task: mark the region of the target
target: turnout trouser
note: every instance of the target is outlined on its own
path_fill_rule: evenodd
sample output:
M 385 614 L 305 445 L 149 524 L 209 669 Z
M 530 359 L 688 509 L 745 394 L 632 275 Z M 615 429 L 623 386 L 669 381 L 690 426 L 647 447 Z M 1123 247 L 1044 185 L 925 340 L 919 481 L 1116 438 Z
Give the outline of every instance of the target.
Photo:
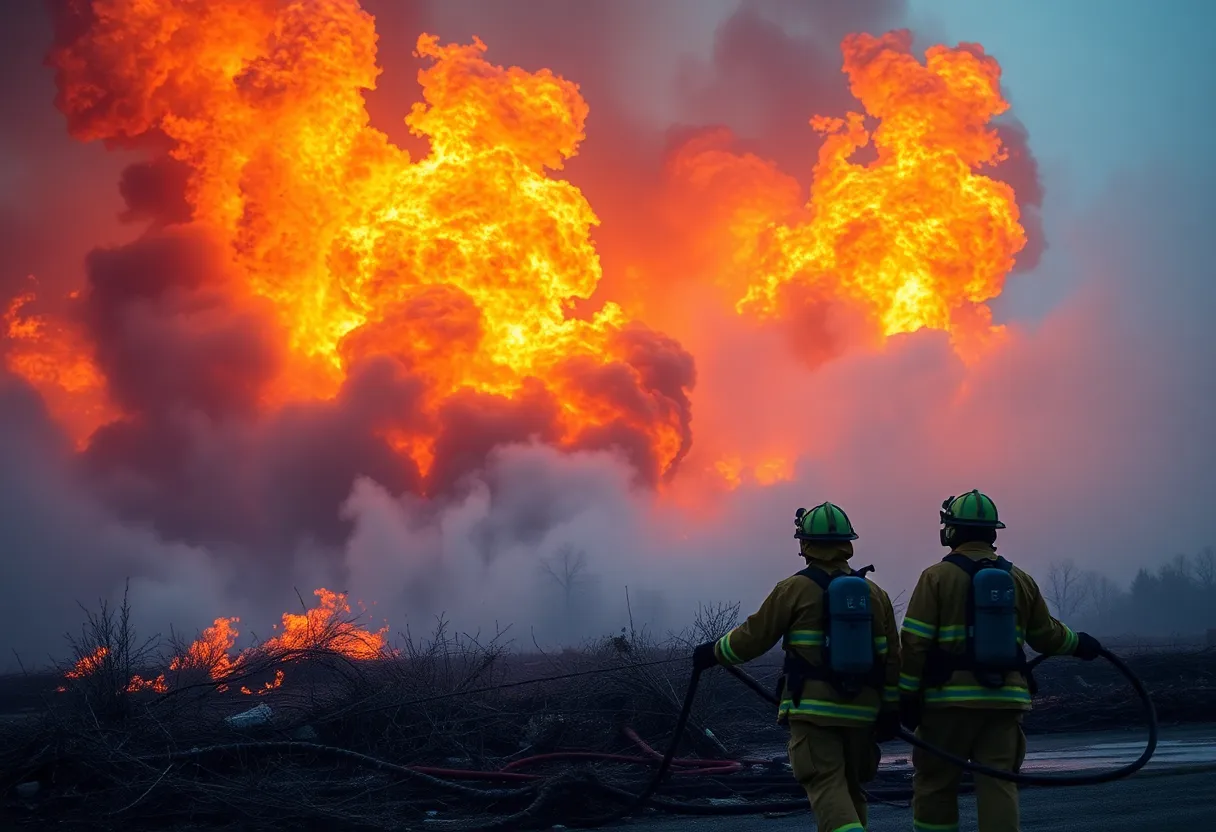
M 966 708 L 946 708 L 925 711 L 916 735 L 928 743 L 959 756 L 996 769 L 1017 771 L 1024 760 L 1026 747 L 1021 725 L 1022 712 L 1014 710 L 989 710 Z M 915 747 L 912 754 L 914 768 L 913 829 L 917 832 L 958 832 L 958 788 L 962 772 L 959 768 Z M 1020 832 L 1017 785 L 976 774 L 975 779 L 979 832 Z
M 880 751 L 875 742 L 872 726 L 858 727 L 824 727 L 802 721 L 790 720 L 789 758 L 794 775 L 807 793 L 819 832 L 863 832 L 867 817 L 867 808 L 861 784 L 873 779 L 876 775 Z

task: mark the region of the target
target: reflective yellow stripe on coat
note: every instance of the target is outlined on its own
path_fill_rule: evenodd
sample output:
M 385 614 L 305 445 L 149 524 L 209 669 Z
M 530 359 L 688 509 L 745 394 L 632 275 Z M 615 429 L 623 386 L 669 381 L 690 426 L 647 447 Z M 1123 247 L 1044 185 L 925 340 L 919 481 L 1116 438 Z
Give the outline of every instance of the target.
M 781 703 L 779 712 L 781 716 L 805 716 L 826 717 L 849 720 L 854 720 L 864 723 L 871 723 L 876 719 L 878 712 L 878 706 L 854 705 L 829 701 L 803 698 L 796 707 L 790 699 L 785 699 Z

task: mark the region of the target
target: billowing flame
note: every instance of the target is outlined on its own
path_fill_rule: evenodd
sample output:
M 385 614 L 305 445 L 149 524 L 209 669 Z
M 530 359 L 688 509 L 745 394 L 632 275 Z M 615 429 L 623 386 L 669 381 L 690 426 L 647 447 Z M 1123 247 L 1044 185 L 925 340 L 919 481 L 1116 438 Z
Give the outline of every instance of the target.
M 425 474 L 433 461 L 434 416 L 447 397 L 466 389 L 512 398 L 539 382 L 558 400 L 554 442 L 565 447 L 594 441 L 612 425 L 625 425 L 647 437 L 657 471 L 669 470 L 688 447 L 687 410 L 653 385 L 620 307 L 608 302 L 592 314 L 573 315 L 573 304 L 591 297 L 601 277 L 600 260 L 589 233 L 599 220 L 578 187 L 549 176 L 578 150 L 588 109 L 576 85 L 549 72 L 497 67 L 484 60 L 485 44 L 443 46 L 431 34 L 419 37 L 416 50 L 431 63 L 419 76 L 425 99 L 405 117 L 411 131 L 430 140 L 430 153 L 417 161 L 369 125 L 362 94 L 377 78 L 375 21 L 353 0 L 323 0 L 289 4 L 224 0 L 199 4 L 170 0 L 91 0 L 88 33 L 51 53 L 70 130 L 81 140 L 108 140 L 160 134 L 172 141 L 172 155 L 190 168 L 188 199 L 195 225 L 217 242 L 228 275 L 215 286 L 243 304 L 269 301 L 283 333 L 282 368 L 262 397 L 264 406 L 334 396 L 352 366 L 371 356 L 395 356 L 426 383 L 422 415 L 404 412 L 381 432 L 399 452 L 409 455 Z M 9 363 L 12 370 L 61 395 L 84 383 L 88 352 L 57 345 Z M 643 396 L 622 396 L 622 370 Z M 100 424 L 96 418 L 74 426 L 78 435 Z M 598 385 L 589 380 L 598 371 L 611 374 Z
M 736 309 L 762 317 L 779 316 L 800 299 L 825 298 L 858 304 L 884 337 L 928 327 L 948 331 L 964 358 L 1001 330 L 993 328 L 986 301 L 998 295 L 1026 239 L 1012 187 L 976 171 L 1005 159 L 1005 152 L 990 119 L 1009 109 L 999 90 L 1000 66 L 978 46 L 930 47 L 922 65 L 911 52 L 909 32 L 895 32 L 879 37 L 852 34 L 843 40 L 844 69 L 865 112 L 849 112 L 846 118 L 813 117 L 812 128 L 826 136 L 819 153 L 804 219 L 781 220 L 789 212 L 789 181 L 751 155 L 729 156 L 712 136 L 682 149 L 668 171 L 707 192 L 746 173 L 748 184 L 733 188 L 737 201 L 727 196 L 728 224 L 738 239 L 733 262 L 747 283 Z M 863 148 L 873 151 L 874 160 L 862 163 L 851 160 Z M 869 130 L 866 117 L 878 123 Z

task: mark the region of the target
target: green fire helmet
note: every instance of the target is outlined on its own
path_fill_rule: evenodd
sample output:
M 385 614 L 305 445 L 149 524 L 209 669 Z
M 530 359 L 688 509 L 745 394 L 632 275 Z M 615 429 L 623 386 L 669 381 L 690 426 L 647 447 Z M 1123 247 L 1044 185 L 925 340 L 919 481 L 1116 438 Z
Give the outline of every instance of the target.
M 952 496 L 943 501 L 940 515 L 941 523 L 950 526 L 967 526 L 1000 529 L 1006 528 L 999 518 L 996 506 L 990 497 L 977 490 L 973 490 L 958 497 Z
M 850 541 L 858 538 L 849 519 L 843 510 L 830 502 L 825 502 L 809 510 L 798 508 L 795 517 L 796 530 L 795 538 L 800 540 L 815 541 Z

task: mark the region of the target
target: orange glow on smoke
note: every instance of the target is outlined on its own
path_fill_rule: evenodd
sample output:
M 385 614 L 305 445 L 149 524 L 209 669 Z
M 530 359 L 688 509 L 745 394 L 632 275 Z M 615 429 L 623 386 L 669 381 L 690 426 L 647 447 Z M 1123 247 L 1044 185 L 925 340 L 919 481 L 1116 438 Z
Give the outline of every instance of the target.
M 37 301 L 33 290 L 18 294 L 4 309 L 3 329 L 9 343 L 4 360 L 9 371 L 27 380 L 42 396 L 50 412 L 76 442 L 78 448 L 83 447 L 93 428 L 114 418 L 118 414 L 107 398 L 104 378 L 93 363 L 90 350 L 82 335 L 70 326 L 51 317 L 34 314 L 26 308 Z
M 745 482 L 752 482 L 761 486 L 770 486 L 778 483 L 792 480 L 794 475 L 793 463 L 785 456 L 761 459 L 748 464 L 739 455 L 733 455 L 714 462 L 714 469 L 728 489 L 734 490 Z

